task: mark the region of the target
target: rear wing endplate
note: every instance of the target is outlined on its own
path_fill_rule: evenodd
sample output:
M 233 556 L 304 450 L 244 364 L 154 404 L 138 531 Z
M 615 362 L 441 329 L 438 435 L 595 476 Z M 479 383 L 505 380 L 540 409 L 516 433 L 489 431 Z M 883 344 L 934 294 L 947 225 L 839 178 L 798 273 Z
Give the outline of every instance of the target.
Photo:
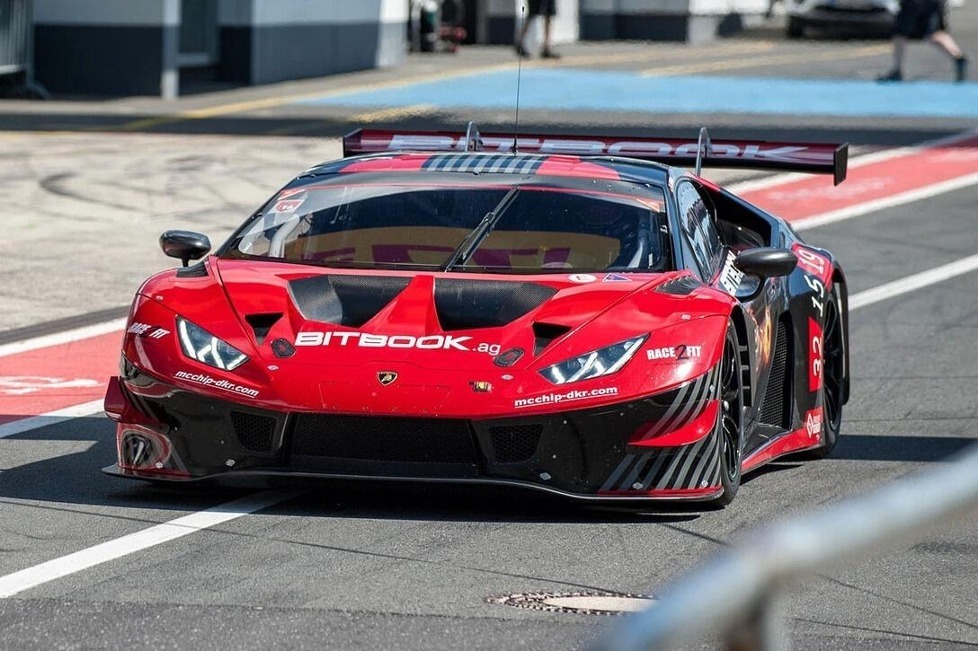
M 836 186 L 846 178 L 848 157 L 848 144 L 832 144 L 710 139 L 703 128 L 698 139 L 574 135 L 544 135 L 526 134 L 480 133 L 473 123 L 469 123 L 466 132 L 434 132 L 358 129 L 343 138 L 343 157 L 360 154 L 386 152 L 512 152 L 516 143 L 519 153 L 582 156 L 616 156 L 660 162 L 670 165 L 764 169 L 832 174 Z

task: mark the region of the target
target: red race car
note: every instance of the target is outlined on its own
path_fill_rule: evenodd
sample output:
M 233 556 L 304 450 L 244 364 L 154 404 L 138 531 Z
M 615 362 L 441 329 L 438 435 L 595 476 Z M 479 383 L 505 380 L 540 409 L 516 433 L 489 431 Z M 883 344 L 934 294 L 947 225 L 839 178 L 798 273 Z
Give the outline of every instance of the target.
M 839 183 L 845 176 L 846 146 L 732 141 L 546 136 L 513 136 L 481 134 L 471 125 L 465 134 L 357 131 L 344 138 L 345 158 L 312 167 L 271 198 L 212 256 L 206 236 L 182 231 L 163 233 L 162 249 L 185 264 L 147 279 L 136 295 L 123 344 L 120 374 L 108 387 L 104 408 L 117 423 L 118 462 L 104 471 L 120 477 L 172 482 L 288 475 L 513 485 L 589 500 L 685 499 L 729 503 L 744 473 L 787 453 L 827 454 L 835 445 L 848 392 L 847 295 L 844 273 L 830 253 L 804 244 L 787 224 L 698 176 L 701 164 L 831 172 Z M 696 166 L 694 175 L 671 164 Z

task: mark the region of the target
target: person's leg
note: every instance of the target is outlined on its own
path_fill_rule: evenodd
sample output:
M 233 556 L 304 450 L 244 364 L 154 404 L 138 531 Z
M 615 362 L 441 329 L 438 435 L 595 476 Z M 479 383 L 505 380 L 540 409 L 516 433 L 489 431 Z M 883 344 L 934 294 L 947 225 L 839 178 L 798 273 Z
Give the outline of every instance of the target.
M 552 27 L 553 15 L 546 15 L 544 18 L 544 40 L 542 54 L 542 58 L 548 58 L 555 59 L 561 57 L 552 48 Z
M 948 32 L 942 31 L 934 32 L 930 37 L 930 41 L 941 50 L 953 59 L 957 59 L 961 57 L 963 53 L 958 45 Z
M 954 64 L 955 80 L 961 82 L 965 80 L 967 76 L 967 70 L 968 60 L 953 37 L 948 32 L 941 30 L 930 35 L 929 40 L 937 47 L 948 55 L 952 60 Z
M 526 38 L 534 18 L 532 14 L 523 20 L 518 40 L 515 45 L 516 52 L 520 57 L 528 58 L 530 54 L 525 46 Z
M 949 56 L 953 60 L 956 81 L 960 82 L 964 80 L 967 75 L 967 57 L 947 30 L 947 5 L 945 0 L 930 0 L 934 4 L 927 5 L 930 10 L 928 28 L 928 40 Z
M 554 4 L 555 0 L 547 0 L 543 8 L 544 20 L 544 38 L 542 54 L 542 58 L 547 58 L 556 59 L 561 57 L 552 48 L 552 24 L 556 9 Z
M 894 34 L 892 41 L 893 47 L 892 62 L 892 66 L 889 72 L 879 77 L 879 81 L 902 81 L 902 68 L 908 39 L 904 36 L 900 34 Z

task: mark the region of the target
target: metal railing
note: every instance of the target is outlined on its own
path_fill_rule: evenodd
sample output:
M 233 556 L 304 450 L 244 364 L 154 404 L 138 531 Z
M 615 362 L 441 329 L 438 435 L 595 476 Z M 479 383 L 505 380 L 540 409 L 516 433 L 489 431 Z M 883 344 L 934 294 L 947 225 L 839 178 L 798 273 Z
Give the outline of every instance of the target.
M 716 555 L 709 563 L 686 575 L 657 595 L 660 599 L 645 611 L 630 616 L 596 642 L 595 651 L 625 651 L 674 648 L 718 633 L 727 649 L 783 649 L 789 645 L 775 608 L 779 591 L 794 581 L 831 567 L 848 558 L 907 542 L 932 527 L 978 507 L 978 446 L 973 446 L 950 464 L 880 488 L 871 493 L 754 532 L 741 543 Z

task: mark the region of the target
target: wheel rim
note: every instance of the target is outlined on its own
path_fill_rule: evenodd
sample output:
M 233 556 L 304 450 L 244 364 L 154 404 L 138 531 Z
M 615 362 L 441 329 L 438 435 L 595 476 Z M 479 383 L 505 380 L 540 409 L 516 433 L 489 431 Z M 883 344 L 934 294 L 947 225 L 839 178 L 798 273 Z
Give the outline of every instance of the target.
M 728 340 L 725 347 L 721 370 L 721 403 L 722 451 L 725 471 L 729 482 L 735 482 L 739 479 L 740 471 L 740 422 L 742 411 L 741 405 L 742 397 L 739 374 L 737 368 L 735 346 Z
M 843 356 L 842 329 L 838 311 L 835 300 L 828 300 L 826 306 L 825 322 L 823 329 L 823 373 L 824 399 L 823 404 L 824 420 L 832 432 L 838 431 L 841 422 L 841 402 L 843 387 Z

